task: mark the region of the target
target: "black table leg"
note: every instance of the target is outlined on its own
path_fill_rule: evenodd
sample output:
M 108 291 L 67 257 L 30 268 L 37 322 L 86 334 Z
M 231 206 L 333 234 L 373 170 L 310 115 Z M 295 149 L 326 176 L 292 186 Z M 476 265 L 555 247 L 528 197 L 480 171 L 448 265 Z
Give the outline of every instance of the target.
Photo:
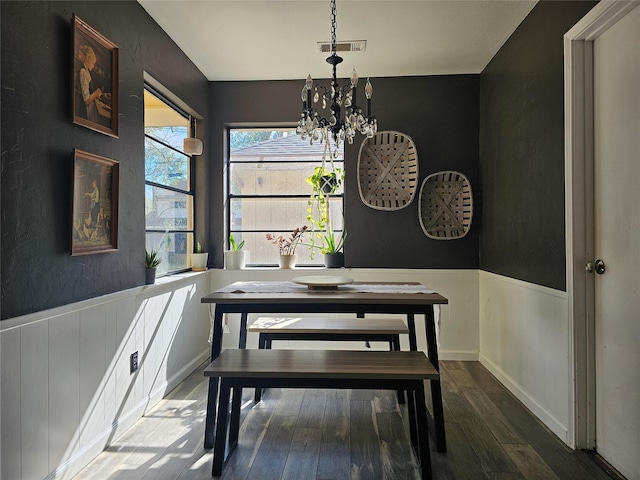
M 417 345 L 416 334 L 414 313 L 407 313 L 407 324 L 409 331 L 409 343 L 411 351 L 417 351 Z
M 440 378 L 430 381 L 433 411 L 433 417 L 435 425 L 436 440 L 436 444 L 438 452 L 447 452 L 446 442 L 445 427 Z M 429 306 L 426 310 L 425 314 L 426 326 L 426 332 L 428 351 L 428 356 L 435 369 L 439 372 L 438 348 L 437 344 L 433 306 Z
M 398 334 L 393 334 L 392 337 L 392 341 L 390 342 L 391 350 L 394 351 L 400 351 L 400 335 Z M 398 390 L 397 391 L 397 400 L 399 404 L 404 404 L 405 402 L 405 397 L 404 390 L 400 389 Z
M 242 312 L 241 317 L 239 337 L 239 342 L 238 349 L 246 349 L 247 333 L 247 316 L 248 316 L 247 312 Z
M 215 426 L 216 418 L 216 407 L 218 392 L 218 377 L 210 377 L 208 391 L 207 408 L 205 424 L 204 445 L 204 449 L 210 449 L 214 447 Z M 223 312 L 216 306 L 215 310 L 213 326 L 212 348 L 210 361 L 215 360 L 219 355 L 221 351 L 222 341 L 222 320 Z

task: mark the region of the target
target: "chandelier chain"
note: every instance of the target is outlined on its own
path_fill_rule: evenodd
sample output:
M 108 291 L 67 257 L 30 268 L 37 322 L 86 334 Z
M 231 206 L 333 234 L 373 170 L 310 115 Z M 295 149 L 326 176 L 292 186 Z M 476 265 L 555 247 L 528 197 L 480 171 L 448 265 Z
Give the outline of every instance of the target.
M 331 14 L 330 18 L 331 22 L 331 45 L 332 53 L 336 55 L 337 48 L 336 27 L 337 13 L 336 4 L 336 0 L 331 0 Z

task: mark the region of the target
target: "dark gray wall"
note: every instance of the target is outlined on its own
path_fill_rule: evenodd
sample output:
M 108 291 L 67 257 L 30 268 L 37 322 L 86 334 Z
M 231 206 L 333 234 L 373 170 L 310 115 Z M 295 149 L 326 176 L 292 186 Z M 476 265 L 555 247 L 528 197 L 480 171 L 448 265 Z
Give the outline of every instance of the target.
M 2 138 L 1 225 L 1 318 L 8 318 L 136 286 L 145 282 L 142 262 L 144 246 L 143 147 L 143 70 L 151 74 L 205 118 L 211 138 L 205 138 L 205 154 L 197 160 L 197 226 L 215 266 L 222 267 L 224 124 L 294 122 L 299 116 L 301 81 L 263 82 L 215 82 L 210 84 L 135 1 L 99 2 L 1 2 Z M 465 239 L 453 241 L 436 241 L 426 238 L 419 227 L 416 202 L 399 212 L 381 212 L 367 208 L 360 201 L 355 180 L 346 184 L 348 242 L 345 259 L 350 267 L 477 268 L 564 290 L 564 201 L 562 35 L 596 3 L 592 2 L 540 2 L 480 76 L 447 76 L 374 79 L 374 110 L 382 129 L 399 130 L 411 136 L 418 149 L 421 182 L 428 174 L 444 169 L 459 170 L 471 179 L 476 207 L 472 229 Z M 120 139 L 114 139 L 70 123 L 70 19 L 74 12 L 120 47 Z M 69 215 L 71 154 L 74 147 L 121 161 L 119 252 L 81 257 L 69 257 Z M 355 175 L 359 140 L 347 149 L 347 176 Z M 198 136 L 206 132 L 201 121 Z M 478 239 L 482 223 L 482 244 Z
M 598 2 L 544 1 L 538 3 L 480 75 L 480 159 L 483 221 L 480 254 L 480 269 L 561 290 L 565 290 L 564 143 L 563 35 Z
M 418 152 L 420 176 L 420 184 L 427 175 L 442 170 L 454 170 L 465 173 L 474 188 L 479 185 L 478 160 L 479 80 L 477 75 L 387 78 L 374 78 L 373 112 L 379 120 L 379 130 L 397 130 L 412 137 Z M 399 211 L 387 212 L 371 209 L 363 204 L 359 196 L 356 179 L 357 157 L 363 137 L 359 134 L 352 145 L 347 145 L 346 154 L 345 223 L 349 233 L 345 251 L 345 261 L 347 267 L 394 268 L 478 268 L 479 228 L 480 213 L 478 208 L 470 232 L 462 240 L 439 241 L 426 238 L 419 225 L 417 196 L 409 206 Z M 300 93 L 303 83 L 303 79 L 296 81 L 234 82 L 212 82 L 210 92 L 211 107 L 209 113 L 213 139 L 211 184 L 217 210 L 210 211 L 210 235 L 222 238 L 223 175 L 225 126 L 241 124 L 252 125 L 296 122 L 300 114 Z M 222 245 L 218 245 L 213 257 L 216 266 L 222 266 Z
M 204 113 L 207 103 L 207 80 L 191 62 L 135 1 L 96 2 L 61 1 L 41 2 L 13 2 L 1 1 L 2 140 L 1 221 L 1 276 L 2 292 L 1 315 L 3 319 L 62 305 L 144 284 L 144 179 L 143 70 L 149 73 L 196 111 Z M 71 123 L 70 109 L 71 63 L 71 17 L 75 13 L 120 47 L 119 89 L 120 93 L 119 138 L 112 138 Z M 73 147 L 120 161 L 119 251 L 115 252 L 76 257 L 70 257 L 70 220 L 71 164 Z M 200 170 L 206 163 L 206 152 L 199 162 Z

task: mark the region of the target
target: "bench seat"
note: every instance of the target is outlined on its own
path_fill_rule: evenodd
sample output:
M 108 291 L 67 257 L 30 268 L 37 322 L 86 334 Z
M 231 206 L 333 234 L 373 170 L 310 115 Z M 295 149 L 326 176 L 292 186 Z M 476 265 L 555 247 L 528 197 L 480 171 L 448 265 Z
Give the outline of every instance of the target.
M 225 459 L 225 448 L 228 440 L 230 452 L 238 443 L 241 391 L 243 387 L 249 387 L 371 389 L 400 389 L 409 392 L 408 399 L 409 423 L 411 440 L 420 462 L 423 479 L 431 479 L 431 470 L 427 426 L 427 414 L 424 389 L 424 380 L 436 380 L 440 375 L 423 352 L 415 351 L 367 351 L 331 350 L 240 350 L 226 350 L 205 369 L 204 376 L 217 377 L 220 385 L 217 412 L 212 473 L 215 477 L 221 475 Z M 232 388 L 233 396 L 230 421 L 228 421 L 228 406 Z
M 248 327 L 247 331 L 259 334 L 258 349 L 271 349 L 273 341 L 292 340 L 315 341 L 365 341 L 369 347 L 369 342 L 376 341 L 389 342 L 389 350 L 400 350 L 399 334 L 409 334 L 409 329 L 401 318 L 307 318 L 275 317 L 259 317 L 252 325 Z M 254 401 L 258 402 L 261 398 L 261 389 L 256 389 Z M 398 401 L 403 402 L 402 391 L 398 391 Z
M 409 329 L 401 318 L 323 318 L 259 317 L 253 324 L 248 327 L 248 332 L 266 333 L 275 335 L 279 333 L 286 334 L 333 334 L 337 335 L 352 334 L 362 337 L 370 335 L 390 335 L 409 334 Z

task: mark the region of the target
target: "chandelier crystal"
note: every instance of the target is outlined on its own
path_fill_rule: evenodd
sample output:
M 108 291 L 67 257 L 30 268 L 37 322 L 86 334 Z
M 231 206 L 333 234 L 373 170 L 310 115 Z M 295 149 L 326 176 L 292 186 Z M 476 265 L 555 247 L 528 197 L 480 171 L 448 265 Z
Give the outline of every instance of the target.
M 371 115 L 371 100 L 373 88 L 368 78 L 364 90 L 366 101 L 366 116 L 357 104 L 357 92 L 358 76 L 354 66 L 350 82 L 341 88 L 337 81 L 336 67 L 344 60 L 337 55 L 336 28 L 336 0 L 331 0 L 331 54 L 326 60 L 332 67 L 332 79 L 331 88 L 327 89 L 322 85 L 314 85 L 312 78 L 308 76 L 301 92 L 301 99 L 303 104 L 301 116 L 296 131 L 304 141 L 309 138 L 311 143 L 318 140 L 328 142 L 330 137 L 334 139 L 336 150 L 341 141 L 346 140 L 349 144 L 353 144 L 353 138 L 357 131 L 371 139 L 377 131 L 377 119 Z M 328 119 L 321 117 L 313 105 L 317 104 L 321 99 L 323 111 L 330 104 L 330 115 Z M 344 118 L 340 115 L 344 107 Z

